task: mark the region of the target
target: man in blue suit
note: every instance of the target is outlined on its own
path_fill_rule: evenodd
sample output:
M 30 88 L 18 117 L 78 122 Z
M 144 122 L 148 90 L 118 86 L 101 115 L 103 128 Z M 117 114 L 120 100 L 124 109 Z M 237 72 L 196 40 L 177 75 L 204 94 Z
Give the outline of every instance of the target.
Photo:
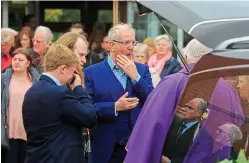
M 85 76 L 85 82 L 88 93 L 93 97 L 98 118 L 98 124 L 93 133 L 92 150 L 89 159 L 90 163 L 122 163 L 126 154 L 125 147 L 127 141 L 131 133 L 137 119 L 144 103 L 147 97 L 153 89 L 151 77 L 148 66 L 137 63 L 130 60 L 131 54 L 136 43 L 135 37 L 135 33 L 131 26 L 127 24 L 118 24 L 111 28 L 108 34 L 109 43 L 111 47 L 110 55 L 103 61 L 84 70 Z
M 95 126 L 97 118 L 91 98 L 83 87 L 82 80 L 78 74 L 74 74 L 79 65 L 79 61 L 75 53 L 68 48 L 62 45 L 53 45 L 48 51 L 44 57 L 44 67 L 45 73 L 43 73 L 39 81 L 28 90 L 25 96 L 23 104 L 23 117 L 24 125 L 27 135 L 27 147 L 26 151 L 27 153 L 25 163 L 82 163 L 84 158 L 83 154 L 82 135 L 82 128 L 86 127 L 90 128 Z M 64 87 L 70 80 L 70 89 Z

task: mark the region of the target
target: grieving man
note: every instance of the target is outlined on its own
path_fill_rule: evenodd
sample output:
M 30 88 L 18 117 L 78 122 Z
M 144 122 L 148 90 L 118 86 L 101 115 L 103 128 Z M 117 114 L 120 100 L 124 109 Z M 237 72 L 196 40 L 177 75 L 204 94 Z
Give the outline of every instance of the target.
M 41 76 L 39 81 L 28 90 L 25 96 L 23 104 L 23 118 L 24 126 L 27 136 L 26 163 L 67 163 L 71 162 L 76 163 L 83 163 L 84 161 L 82 138 L 82 127 L 90 128 L 95 126 L 97 121 L 96 112 L 91 98 L 83 87 L 82 84 L 82 78 L 76 73 L 79 65 L 79 61 L 75 53 L 66 46 L 54 44 L 48 51 L 44 57 L 43 68 L 44 66 L 44 72 Z M 70 89 L 64 86 L 69 83 Z
M 136 44 L 135 33 L 131 26 L 127 24 L 117 24 L 111 28 L 108 34 L 108 38 L 111 50 L 110 53 L 105 60 L 97 64 L 91 66 L 84 71 L 85 77 L 85 82 L 88 92 L 92 97 L 95 103 L 95 107 L 98 118 L 98 124 L 93 135 L 92 150 L 90 157 L 90 163 L 120 163 L 124 161 L 125 153 L 126 155 L 125 147 L 140 112 L 147 97 L 153 89 L 151 77 L 148 66 L 142 64 L 136 63 L 131 60 L 131 56 L 133 49 Z

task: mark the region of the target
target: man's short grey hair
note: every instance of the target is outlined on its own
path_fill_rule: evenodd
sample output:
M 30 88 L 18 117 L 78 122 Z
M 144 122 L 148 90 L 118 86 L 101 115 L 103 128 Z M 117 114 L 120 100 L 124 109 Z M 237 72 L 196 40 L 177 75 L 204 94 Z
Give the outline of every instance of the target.
M 115 40 L 119 40 L 120 31 L 123 30 L 127 30 L 125 29 L 131 30 L 134 34 L 135 37 L 135 31 L 132 27 L 131 25 L 122 23 L 119 23 L 115 25 L 109 30 L 108 35 L 108 40 L 111 41 Z
M 197 40 L 196 39 L 192 39 L 187 45 L 184 49 L 183 55 L 184 54 L 187 58 L 188 59 L 199 59 L 200 57 L 209 53 L 212 52 L 212 49 L 207 47 L 201 43 Z
M 154 42 L 155 46 L 156 46 L 159 41 L 162 40 L 166 40 L 168 43 L 168 48 L 172 48 L 172 43 L 168 35 L 166 34 L 162 35 L 160 35 L 155 38 Z
M 15 36 L 19 33 L 17 31 L 11 28 L 5 27 L 7 28 L 2 28 L 1 31 L 6 31 L 10 32 L 13 36 Z
M 7 30 L 3 30 L 2 28 L 1 33 L 1 41 L 2 43 L 6 43 L 10 41 L 12 39 L 10 38 L 14 36 L 13 33 L 10 32 L 12 31 Z
M 43 32 L 44 34 L 44 39 L 47 41 L 51 42 L 53 38 L 53 33 L 52 32 L 48 27 L 44 26 L 38 26 L 35 31 L 35 34 L 39 32 Z
M 237 141 L 242 140 L 243 136 L 243 135 L 239 127 L 232 123 L 228 123 L 230 122 L 227 123 L 223 125 L 227 125 L 229 126 L 229 130 L 231 134 L 231 142 L 233 146 Z
M 142 43 L 138 43 L 134 48 L 132 54 L 133 55 L 138 54 L 136 53 L 140 53 L 141 55 L 141 53 L 145 55 L 147 58 L 149 54 L 149 49 L 148 45 Z

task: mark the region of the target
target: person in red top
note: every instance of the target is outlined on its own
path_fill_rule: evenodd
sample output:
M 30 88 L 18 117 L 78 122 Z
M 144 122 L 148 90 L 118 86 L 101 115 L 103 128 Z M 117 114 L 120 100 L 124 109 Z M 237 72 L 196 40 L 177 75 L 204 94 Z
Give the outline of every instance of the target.
M 2 72 L 7 68 L 11 66 L 11 60 L 12 58 L 10 54 L 10 50 L 12 47 L 14 43 L 14 36 L 10 31 L 6 30 L 1 30 L 1 72 Z

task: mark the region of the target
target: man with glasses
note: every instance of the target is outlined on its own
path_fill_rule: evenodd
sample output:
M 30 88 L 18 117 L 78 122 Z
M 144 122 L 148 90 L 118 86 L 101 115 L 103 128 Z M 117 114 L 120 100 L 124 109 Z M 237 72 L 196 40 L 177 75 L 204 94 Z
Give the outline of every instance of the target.
M 37 69 L 38 72 L 41 72 L 41 61 L 43 57 L 46 52 L 52 41 L 53 37 L 52 31 L 47 27 L 43 26 L 38 26 L 36 29 L 34 36 L 33 40 L 32 38 L 33 43 L 33 47 L 30 51 L 32 58 L 33 62 L 33 66 Z
M 205 163 L 218 162 L 226 159 L 231 160 L 237 160 L 238 156 L 238 154 L 235 149 L 235 145 L 241 140 L 242 140 L 243 136 L 241 131 L 239 127 L 237 125 L 228 122 L 218 127 L 217 131 L 216 129 L 216 134 L 214 135 L 214 139 L 213 146 L 216 147 L 212 150 L 212 154 L 211 154 L 202 160 L 203 163 Z M 220 148 L 216 149 L 218 146 Z
M 137 119 L 144 103 L 147 97 L 153 89 L 151 77 L 148 66 L 133 62 L 131 59 L 131 55 L 134 47 L 137 43 L 135 39 L 135 33 L 131 26 L 127 24 L 117 24 L 111 28 L 108 34 L 110 49 L 110 53 L 105 60 L 97 64 L 91 66 L 84 71 L 86 88 L 88 92 L 93 98 L 98 118 L 98 124 L 93 133 L 92 151 L 89 158 L 90 163 L 122 163 L 126 154 L 125 147 L 127 141 L 131 133 Z

